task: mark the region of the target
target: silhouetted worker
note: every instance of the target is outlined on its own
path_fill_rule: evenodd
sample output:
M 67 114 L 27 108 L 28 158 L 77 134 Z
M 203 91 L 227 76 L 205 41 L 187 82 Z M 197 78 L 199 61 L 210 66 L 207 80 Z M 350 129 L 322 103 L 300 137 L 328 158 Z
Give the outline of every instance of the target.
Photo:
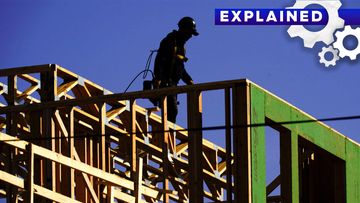
M 196 29 L 196 25 L 194 20 L 190 17 L 183 17 L 178 23 L 179 30 L 174 30 L 170 33 L 161 41 L 159 49 L 155 59 L 154 70 L 154 87 L 157 88 L 173 87 L 177 85 L 180 79 L 188 85 L 194 84 L 192 79 L 185 69 L 184 64 L 188 59 L 185 55 L 185 49 L 184 45 L 193 35 L 195 36 L 199 35 Z M 176 122 L 176 117 L 178 113 L 177 103 L 177 95 L 176 94 L 172 95 L 168 95 L 167 100 L 168 120 L 174 123 Z

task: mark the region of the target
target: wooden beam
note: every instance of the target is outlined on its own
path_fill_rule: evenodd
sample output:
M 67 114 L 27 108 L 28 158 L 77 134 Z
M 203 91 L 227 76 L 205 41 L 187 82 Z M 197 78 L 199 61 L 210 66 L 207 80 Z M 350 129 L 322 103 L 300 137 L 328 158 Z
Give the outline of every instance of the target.
M 63 202 L 80 203 L 80 202 L 70 198 L 58 193 L 52 191 L 48 189 L 42 187 L 38 185 L 34 184 L 33 187 L 34 191 L 32 191 L 36 194 L 54 201 L 59 202 Z M 24 180 L 16 176 L 12 175 L 0 170 L 0 179 L 16 187 L 24 189 Z
M 267 196 L 271 194 L 271 192 L 273 192 L 281 183 L 281 175 L 278 175 L 266 188 L 266 194 Z
M 202 165 L 202 130 L 200 130 L 202 127 L 202 99 L 201 92 L 195 92 L 191 92 L 187 94 L 188 129 L 189 127 L 190 131 L 188 132 L 189 140 L 189 169 L 188 169 L 190 177 L 189 178 L 189 203 L 199 203 L 203 202 L 203 178 L 202 167 L 198 167 Z M 191 130 L 195 128 L 197 130 Z
M 41 102 L 47 102 L 56 100 L 57 86 L 57 82 L 56 67 L 53 63 L 51 66 L 52 70 L 47 72 L 42 72 L 40 75 L 41 86 L 40 91 Z M 55 146 L 55 140 L 53 139 L 55 134 L 55 127 L 53 119 L 54 110 L 50 108 L 42 109 L 42 138 L 46 138 L 41 141 L 41 146 L 46 148 L 54 152 Z M 45 181 L 44 184 L 45 187 L 55 192 L 56 187 L 56 183 L 54 179 L 55 175 L 55 164 L 48 160 L 43 161 L 44 166 L 43 170 L 44 174 L 43 176 Z
M 226 194 L 227 203 L 231 203 L 232 201 L 232 192 L 233 194 L 232 187 L 232 165 L 231 167 L 232 161 L 232 148 L 231 143 L 232 145 L 231 128 L 231 99 L 231 95 L 230 88 L 226 88 L 224 93 L 225 97 L 225 127 L 226 125 L 225 133 L 225 137 L 226 157 L 226 179 L 227 185 L 226 190 L 227 196 Z
M 36 85 L 32 86 L 27 89 L 19 95 L 17 97 L 17 101 L 19 102 L 23 99 L 27 98 L 29 96 L 34 92 L 38 90 L 40 88 Z
M 300 202 L 299 195 L 299 189 L 298 181 L 299 177 L 298 175 L 299 171 L 298 152 L 298 134 L 284 128 L 280 132 L 280 163 L 281 185 L 281 198 L 283 202 Z
M 167 101 L 167 97 L 165 96 L 166 97 L 162 97 L 161 101 L 162 111 L 161 110 L 162 126 L 163 135 L 162 146 L 162 156 L 163 176 L 163 190 L 166 191 L 169 189 L 169 181 L 167 177 L 168 175 L 169 177 L 169 171 L 168 173 L 169 165 L 168 155 L 169 145 L 168 118 Z M 169 194 L 165 192 L 163 194 L 163 198 L 164 202 L 169 202 Z
M 100 163 L 100 167 L 98 167 L 104 171 L 110 172 L 108 171 L 110 170 L 106 168 L 107 164 L 106 157 L 106 134 L 105 130 L 106 122 L 105 124 L 106 114 L 106 104 L 104 103 L 100 103 L 102 104 L 98 104 L 99 108 L 99 126 L 98 130 L 100 150 L 99 148 Z
M 123 187 L 132 190 L 135 188 L 133 182 L 127 180 L 105 172 L 99 169 L 90 166 L 79 161 L 74 160 L 41 147 L 34 145 L 33 148 L 36 155 L 43 157 L 50 160 L 64 165 L 75 169 L 76 170 L 83 172 L 101 179 L 107 181 L 113 185 Z M 7 140 L 6 143 L 12 146 L 25 150 L 26 146 L 28 142 L 18 140 L 13 137 L 0 132 L 0 140 Z M 12 139 L 14 141 L 8 141 Z
M 195 91 L 203 91 L 221 89 L 225 88 L 230 87 L 248 82 L 248 80 L 231 80 L 229 81 L 207 83 L 191 85 L 176 87 L 163 88 L 151 91 L 144 91 L 130 92 L 125 94 L 121 93 L 112 94 L 108 95 L 103 95 L 90 97 L 86 97 L 69 100 L 63 100 L 59 101 L 49 102 L 38 104 L 24 105 L 20 105 L 12 107 L 8 106 L 0 109 L 0 114 L 17 111 L 23 111 L 38 110 L 46 108 L 54 108 L 66 106 L 76 106 L 90 104 L 105 102 L 109 103 L 134 99 L 142 98 L 146 98 L 157 97 L 166 95 L 171 94 L 178 94 L 190 92 Z
M 143 170 L 143 160 L 144 159 L 140 158 L 138 160 L 137 171 L 137 175 L 135 176 L 137 176 L 135 184 L 135 195 L 134 193 L 135 198 L 135 202 L 137 203 L 141 201 L 141 199 L 142 193 L 141 195 L 142 187 Z
M 114 188 L 113 193 L 114 191 L 114 196 L 115 198 L 125 202 L 135 202 L 135 197 L 132 196 L 128 194 L 123 192 L 119 189 Z
M 32 84 L 33 85 L 37 85 L 39 82 L 39 80 L 35 78 L 30 75 L 26 74 L 19 74 L 18 77 Z
M 34 73 L 45 72 L 53 70 L 53 68 L 52 64 L 46 64 L 46 65 L 28 66 L 16 68 L 13 68 L 1 69 L 0 73 L 0 77 L 2 76 L 6 76 L 22 74 L 27 74 Z
M 0 178 L 1 180 L 10 184 L 19 188 L 25 189 L 24 188 L 24 180 L 21 178 L 14 175 L 8 173 L 4 171 L 0 170 Z
M 68 154 L 70 159 L 74 159 L 75 149 L 74 139 L 75 133 L 74 134 L 75 129 L 74 122 L 74 112 L 73 108 L 71 108 L 68 114 L 69 117 L 68 122 L 69 129 L 68 132 L 68 149 L 67 154 Z M 69 171 L 69 176 L 68 178 L 69 182 L 69 186 L 68 193 L 71 198 L 75 198 L 75 173 L 74 169 L 70 168 Z
M 8 85 L 8 96 L 7 103 L 8 101 L 8 106 L 12 106 L 16 105 L 17 80 L 17 78 L 15 75 L 11 75 L 7 77 Z M 10 112 L 6 114 L 6 133 L 13 136 L 17 136 L 17 131 L 18 113 L 14 112 Z M 14 162 L 13 158 L 16 154 L 16 150 L 13 149 L 6 146 L 6 147 L 2 148 L 7 155 L 7 160 L 5 164 L 6 171 L 12 174 L 16 174 L 16 165 Z M 6 185 L 7 202 L 11 202 L 16 201 L 16 199 L 17 193 L 16 188 L 11 185 Z
M 136 180 L 137 161 L 137 153 L 136 136 L 137 138 L 136 131 L 136 113 L 135 104 L 136 106 L 135 100 L 131 100 L 130 103 L 130 145 L 130 168 L 132 180 L 135 182 Z
M 58 202 L 81 203 L 81 202 L 63 195 L 52 191 L 52 190 L 47 189 L 37 185 L 34 185 L 34 189 L 36 194 L 46 198 L 50 200 Z
M 252 195 L 251 190 L 251 155 L 250 142 L 251 144 L 250 127 L 245 127 L 243 128 L 234 128 L 233 132 L 234 166 L 234 202 L 252 202 L 251 199 Z M 250 124 L 250 102 L 249 89 L 248 85 L 243 85 L 241 86 L 237 85 L 233 87 L 232 95 L 233 103 L 233 126 L 245 126 Z
M 61 85 L 58 87 L 57 92 L 58 97 L 64 96 L 65 94 L 78 84 L 78 82 L 76 79 L 75 81 L 71 81 L 65 82 Z
M 30 142 L 26 147 L 26 150 L 28 154 L 27 173 L 28 171 L 26 182 L 26 193 L 25 198 L 26 196 L 26 202 L 31 203 L 35 202 L 34 201 L 34 155 L 32 145 Z

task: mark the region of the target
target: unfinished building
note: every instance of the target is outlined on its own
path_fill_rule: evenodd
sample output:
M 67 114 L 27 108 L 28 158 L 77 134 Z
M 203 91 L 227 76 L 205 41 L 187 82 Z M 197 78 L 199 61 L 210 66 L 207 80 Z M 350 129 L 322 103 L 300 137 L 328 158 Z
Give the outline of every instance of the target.
M 245 79 L 167 88 L 156 90 L 116 94 L 58 65 L 48 64 L 44 65 L 4 69 L 0 70 L 0 76 L 3 82 L 0 86 L 0 195 L 8 202 L 195 202 L 319 202 L 349 203 L 360 202 L 360 145 L 250 81 Z M 166 94 L 184 94 L 187 99 L 187 126 L 182 127 L 168 121 L 166 107 L 157 112 L 137 105 L 138 100 L 154 97 L 161 98 L 161 103 L 166 104 Z M 217 135 L 223 144 L 215 143 L 203 138 L 212 127 L 203 126 L 203 106 L 202 95 L 212 91 L 218 92 L 224 126 L 216 126 L 224 133 Z M 266 160 L 265 128 L 270 128 L 278 132 L 280 169 L 278 176 L 269 183 L 266 182 Z M 272 195 L 275 188 L 280 188 L 278 194 Z

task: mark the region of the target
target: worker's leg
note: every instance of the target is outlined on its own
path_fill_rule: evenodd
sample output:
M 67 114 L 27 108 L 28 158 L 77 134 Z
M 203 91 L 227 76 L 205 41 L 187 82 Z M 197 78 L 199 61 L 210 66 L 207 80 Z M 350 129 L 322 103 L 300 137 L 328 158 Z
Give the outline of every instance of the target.
M 167 95 L 167 99 L 168 115 L 168 120 L 174 123 L 176 122 L 176 117 L 178 113 L 177 100 L 177 95 L 169 95 L 168 97 Z

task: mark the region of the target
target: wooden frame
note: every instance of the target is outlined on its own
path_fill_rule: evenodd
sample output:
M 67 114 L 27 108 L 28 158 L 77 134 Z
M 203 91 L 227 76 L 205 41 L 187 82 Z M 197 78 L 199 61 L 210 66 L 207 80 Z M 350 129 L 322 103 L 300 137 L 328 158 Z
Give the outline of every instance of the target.
M 284 121 L 314 119 L 248 80 L 235 80 L 121 94 L 114 94 L 100 86 L 64 68 L 54 64 L 0 70 L 0 76 L 7 77 L 7 84 L 0 84 L 0 130 L 1 152 L 0 179 L 8 201 L 42 202 L 46 201 L 93 202 L 112 202 L 116 200 L 122 202 L 188 202 L 201 202 L 205 200 L 217 202 L 260 202 L 280 200 L 299 203 L 299 137 L 306 139 L 344 161 L 346 176 L 346 201 L 351 202 L 359 202 L 360 198 L 354 190 L 360 181 L 359 167 L 360 159 L 359 145 L 319 122 L 308 124 L 278 125 L 276 123 Z M 224 97 L 225 130 L 223 139 L 227 139 L 224 147 L 203 139 L 202 122 L 202 94 L 214 90 L 222 90 Z M 161 98 L 164 108 L 167 94 L 183 94 L 187 95 L 188 125 L 185 129 L 167 121 L 167 109 L 163 108 L 161 113 L 152 112 L 136 104 L 136 100 L 151 97 Z M 270 185 L 266 186 L 265 179 L 265 138 L 264 126 L 250 127 L 258 123 L 270 125 L 281 132 L 281 174 Z M 281 196 L 271 197 L 267 195 L 277 185 L 282 185 Z M 20 80 L 26 88 L 18 86 Z M 68 186 L 67 190 L 61 189 L 64 185 Z

